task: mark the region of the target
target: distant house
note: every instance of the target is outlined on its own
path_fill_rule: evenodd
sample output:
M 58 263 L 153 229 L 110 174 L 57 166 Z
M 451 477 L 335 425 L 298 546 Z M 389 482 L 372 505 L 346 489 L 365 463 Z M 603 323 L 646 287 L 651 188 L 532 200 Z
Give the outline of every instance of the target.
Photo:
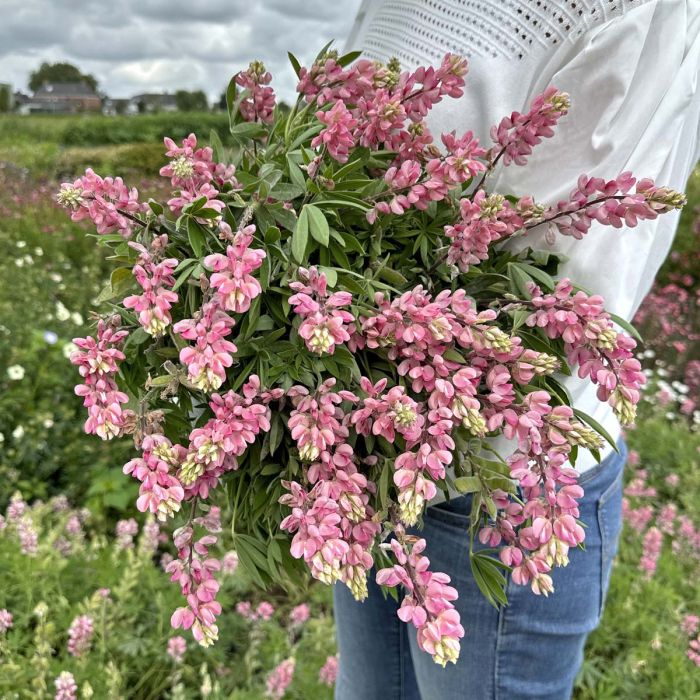
M 102 108 L 102 99 L 89 85 L 83 82 L 67 82 L 63 83 L 46 83 L 39 88 L 28 102 L 20 107 L 21 113 L 44 113 L 67 114 L 86 112 L 99 112 Z
M 177 106 L 175 94 L 165 93 L 144 93 L 132 97 L 129 102 L 127 112 L 132 114 L 139 113 L 172 112 L 177 111 Z

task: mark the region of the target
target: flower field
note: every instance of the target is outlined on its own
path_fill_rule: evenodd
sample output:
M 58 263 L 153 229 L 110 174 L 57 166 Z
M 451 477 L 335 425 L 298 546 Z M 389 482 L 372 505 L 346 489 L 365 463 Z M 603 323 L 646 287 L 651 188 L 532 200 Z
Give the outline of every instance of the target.
M 133 455 L 127 440 L 105 443 L 83 433 L 84 412 L 73 390 L 77 375 L 68 360 L 74 337 L 87 335 L 91 303 L 109 278 L 110 264 L 85 227 L 70 221 L 52 199 L 60 179 L 79 175 L 90 164 L 104 175 L 122 173 L 147 196 L 163 195 L 164 183 L 146 178 L 166 162 L 158 139 L 166 132 L 182 139 L 190 124 L 159 123 L 165 116 L 126 119 L 0 118 L 0 265 L 4 282 L 0 296 L 0 522 L 0 698 L 331 698 L 334 673 L 334 639 L 329 589 L 317 585 L 292 593 L 277 588 L 262 596 L 230 547 L 231 510 L 225 492 L 207 517 L 221 522 L 221 532 L 214 556 L 222 560 L 220 642 L 205 650 L 170 628 L 169 618 L 180 597 L 163 570 L 175 552 L 155 522 L 134 511 L 137 488 L 120 468 Z M 688 187 L 689 200 L 674 249 L 636 321 L 650 341 L 640 355 L 650 380 L 635 427 L 627 432 L 631 455 L 626 477 L 625 528 L 602 624 L 592 636 L 576 690 L 576 698 L 700 698 L 700 507 L 700 319 L 697 313 L 700 235 L 700 176 L 697 172 Z M 202 135 L 222 124 L 209 114 Z

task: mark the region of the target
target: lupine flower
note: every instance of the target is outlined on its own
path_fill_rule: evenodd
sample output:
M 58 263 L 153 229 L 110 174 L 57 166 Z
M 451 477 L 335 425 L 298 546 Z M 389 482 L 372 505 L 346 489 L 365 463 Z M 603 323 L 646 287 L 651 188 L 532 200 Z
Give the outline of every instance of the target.
M 73 675 L 67 671 L 62 671 L 54 681 L 56 692 L 54 698 L 56 700 L 76 700 L 78 688 Z
M 514 112 L 508 117 L 504 117 L 499 124 L 491 129 L 491 138 L 497 145 L 491 150 L 490 155 L 491 160 L 495 160 L 500 154 L 504 165 L 508 165 L 512 162 L 518 165 L 524 165 L 534 146 L 540 143 L 542 139 L 551 137 L 554 133 L 553 128 L 561 117 L 567 113 L 570 106 L 569 96 L 553 87 L 550 87 L 534 99 L 527 113 Z
M 338 100 L 330 110 L 325 111 L 321 110 L 316 113 L 316 117 L 326 126 L 311 142 L 311 147 L 316 148 L 321 145 L 325 146 L 331 156 L 340 163 L 347 163 L 349 150 L 355 145 L 351 130 L 358 124 L 344 104 L 342 100 Z
M 17 532 L 19 537 L 21 552 L 29 556 L 36 556 L 38 549 L 38 532 L 30 517 L 26 516 L 20 519 L 17 523 Z
M 171 290 L 175 283 L 173 273 L 178 264 L 178 260 L 174 258 L 168 258 L 156 263 L 157 255 L 164 251 L 168 243 L 168 238 L 165 234 L 155 238 L 151 246 L 151 251 L 139 243 L 129 242 L 130 246 L 139 252 L 138 262 L 133 269 L 134 276 L 143 290 L 143 294 L 127 296 L 123 301 L 124 307 L 136 311 L 141 325 L 150 336 L 157 337 L 162 336 L 171 322 L 170 307 L 179 300 L 177 294 Z
M 192 629 L 194 638 L 201 646 L 206 647 L 214 643 L 218 637 L 218 628 L 215 620 L 221 612 L 221 605 L 214 599 L 220 587 L 214 575 L 221 568 L 218 560 L 208 556 L 210 546 L 216 543 L 217 538 L 213 535 L 206 535 L 195 541 L 192 526 L 185 526 L 175 531 L 174 538 L 175 544 L 178 549 L 178 558 L 167 565 L 166 571 L 171 574 L 171 580 L 179 583 L 182 593 L 186 598 L 187 606 L 178 608 L 171 617 L 172 628 Z
M 92 645 L 93 627 L 93 621 L 91 617 L 87 615 L 81 615 L 74 619 L 68 631 L 68 651 L 72 656 L 79 657 L 89 652 Z
M 641 220 L 653 220 L 661 213 L 673 209 L 681 208 L 685 201 L 684 195 L 669 189 L 656 187 L 651 180 L 645 179 L 638 182 L 633 194 L 631 190 L 637 180 L 627 171 L 620 174 L 616 179 L 608 181 L 583 175 L 580 176 L 576 187 L 571 193 L 568 200 L 558 202 L 556 206 L 544 210 L 541 216 L 542 221 L 547 222 L 550 230 L 579 239 L 585 235 L 594 221 L 617 228 L 624 226 L 633 227 Z
M 3 634 L 13 626 L 13 615 L 6 609 L 2 609 L 0 612 L 0 634 Z
M 426 546 L 425 540 L 419 539 L 410 546 L 399 528 L 397 535 L 400 539 L 392 540 L 389 547 L 397 563 L 391 568 L 380 569 L 377 573 L 377 584 L 393 587 L 401 584 L 407 590 L 397 614 L 402 621 L 412 623 L 417 630 L 417 639 L 419 647 L 432 655 L 435 662 L 445 667 L 448 662 L 456 663 L 460 648 L 459 639 L 464 636 L 464 630 L 460 623 L 459 615 L 452 602 L 457 599 L 457 591 L 449 585 L 451 579 L 446 574 L 429 572 L 429 559 L 421 554 Z
M 687 614 L 683 619 L 681 623 L 681 628 L 683 632 L 689 636 L 694 636 L 700 627 L 700 619 L 697 615 Z
M 467 272 L 471 265 L 477 265 L 489 257 L 489 247 L 496 242 L 511 235 L 523 226 L 523 220 L 517 212 L 502 195 L 497 194 L 487 195 L 482 189 L 474 195 L 473 200 L 462 199 L 460 203 L 461 222 L 445 227 L 445 234 L 451 241 L 447 259 L 448 264 L 457 265 L 462 272 Z
M 143 452 L 142 457 L 130 460 L 123 468 L 123 473 L 132 475 L 141 482 L 137 507 L 142 512 L 151 511 L 161 523 L 179 511 L 184 495 L 184 489 L 174 473 L 184 459 L 186 450 L 181 446 L 172 444 L 164 435 L 153 434 L 145 437 L 141 445 Z
M 256 616 L 260 619 L 267 621 L 271 619 L 274 613 L 274 606 L 270 603 L 266 601 L 262 601 L 256 608 Z
M 132 518 L 129 519 L 119 520 L 116 525 L 117 547 L 124 550 L 133 548 L 133 538 L 138 532 L 138 523 Z
M 230 576 L 234 575 L 238 567 L 239 561 L 238 555 L 236 551 L 232 550 L 226 553 L 222 559 L 221 566 L 222 573 L 226 575 Z
M 224 472 L 238 468 L 236 457 L 241 456 L 259 433 L 270 430 L 270 410 L 265 402 L 282 396 L 282 389 L 264 397 L 258 393 L 259 379 L 256 375 L 252 375 L 243 388 L 243 396 L 231 391 L 224 395 L 213 394 L 209 405 L 216 416 L 203 426 L 192 431 L 189 437 L 190 444 L 176 477 L 186 489 L 186 496 L 198 494 L 205 498 Z
M 332 655 L 327 657 L 326 661 L 319 672 L 319 682 L 331 687 L 335 684 L 338 672 L 338 655 Z
M 101 320 L 98 324 L 97 339 L 90 337 L 73 339 L 79 349 L 70 355 L 71 363 L 77 365 L 85 383 L 76 386 L 75 393 L 84 398 L 84 404 L 88 409 L 89 417 L 85 424 L 85 433 L 96 434 L 105 441 L 121 434 L 125 426 L 128 413 L 121 408 L 121 404 L 128 403 L 128 396 L 119 390 L 113 377 L 118 371 L 118 363 L 125 357 L 119 348 L 128 334 L 124 331 L 118 331 L 119 316 L 116 321 L 108 324 Z
M 236 603 L 235 608 L 236 612 L 243 617 L 251 621 L 257 619 L 257 615 L 253 609 L 251 603 L 248 601 L 240 601 Z
M 250 92 L 249 96 L 243 97 L 239 105 L 239 111 L 244 120 L 249 122 L 260 121 L 267 124 L 272 122 L 275 103 L 274 89 L 268 86 L 271 81 L 271 75 L 260 61 L 252 61 L 247 70 L 239 72 L 236 76 L 237 85 Z
M 643 571 L 646 579 L 651 579 L 655 573 L 662 546 L 662 532 L 656 527 L 651 527 L 644 536 L 643 543 L 643 553 L 638 567 Z
M 88 168 L 83 176 L 72 183 L 63 183 L 56 198 L 59 204 L 71 210 L 71 219 L 76 222 L 90 218 L 99 234 L 119 233 L 126 238 L 130 237 L 138 224 L 134 221 L 138 214 L 145 211 L 145 205 L 138 201 L 138 191 L 134 188 L 128 189 L 121 178 L 101 177 Z
M 597 396 L 601 400 L 607 400 L 624 424 L 631 424 L 634 419 L 641 388 L 646 382 L 640 363 L 632 354 L 637 344 L 628 334 L 614 330 L 611 318 L 604 310 L 602 297 L 595 295 L 588 296 L 584 291 L 573 292 L 573 287 L 567 278 L 557 283 L 553 294 L 544 294 L 536 284 L 530 284 L 531 302 L 536 310 L 526 320 L 527 325 L 543 329 L 549 338 L 563 338 L 568 360 L 572 366 L 578 366 L 579 378 L 587 377 L 598 386 Z
M 299 336 L 304 339 L 307 347 L 310 351 L 319 354 L 333 354 L 335 347 L 350 340 L 349 325 L 355 321 L 352 314 L 339 308 L 352 304 L 352 296 L 347 292 L 337 292 L 329 294 L 327 290 L 327 279 L 324 273 L 318 273 L 317 269 L 312 267 L 308 270 L 301 268 L 296 272 L 300 281 L 289 282 L 289 286 L 297 293 L 288 299 L 294 310 L 303 320 L 299 328 Z
M 151 516 L 146 521 L 142 529 L 142 534 L 140 544 L 141 550 L 152 554 L 157 550 L 160 540 L 160 528 L 157 522 Z
M 250 273 L 259 268 L 266 255 L 264 250 L 249 248 L 255 229 L 255 225 L 251 225 L 236 233 L 233 244 L 227 247 L 226 255 L 216 254 L 207 256 L 204 261 L 205 267 L 214 272 L 210 279 L 211 286 L 216 290 L 216 298 L 223 309 L 237 313 L 243 313 L 249 309 L 252 300 L 262 292 L 260 284 Z
M 214 303 L 205 303 L 194 319 L 183 320 L 175 324 L 173 330 L 187 340 L 194 341 L 194 345 L 183 348 L 179 355 L 181 362 L 187 366 L 189 380 L 198 388 L 206 392 L 218 389 L 226 379 L 226 369 L 232 365 L 233 361 L 232 355 L 237 349 L 233 343 L 224 339 L 230 334 L 235 323 L 233 319 Z
M 168 640 L 167 653 L 175 662 L 180 663 L 184 657 L 187 649 L 187 644 L 185 639 L 181 636 L 174 636 Z
M 164 140 L 166 155 L 173 159 L 159 171 L 162 176 L 170 178 L 172 186 L 178 188 L 176 195 L 167 202 L 170 209 L 179 214 L 185 206 L 203 197 L 207 199 L 205 207 L 220 213 L 224 207 L 224 202 L 218 198 L 221 190 L 237 189 L 239 185 L 234 176 L 235 166 L 213 162 L 213 150 L 209 147 L 197 148 L 197 137 L 191 133 L 179 146 L 167 136 Z M 199 219 L 202 223 L 207 224 L 208 219 Z
M 282 662 L 269 673 L 266 680 L 266 697 L 275 700 L 281 700 L 284 696 L 287 689 L 293 680 L 295 668 L 295 658 L 289 658 Z
M 302 604 L 295 606 L 290 613 L 290 621 L 293 625 L 300 626 L 304 624 L 308 620 L 310 616 L 310 608 L 308 604 L 302 603 Z

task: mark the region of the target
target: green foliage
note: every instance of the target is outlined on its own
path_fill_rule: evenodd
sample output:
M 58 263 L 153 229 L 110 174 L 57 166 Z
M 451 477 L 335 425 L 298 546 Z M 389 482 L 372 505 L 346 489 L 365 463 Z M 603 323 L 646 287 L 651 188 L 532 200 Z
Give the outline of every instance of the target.
M 208 108 L 208 103 L 206 95 L 202 90 L 191 91 L 183 90 L 177 90 L 175 94 L 176 105 L 178 110 L 186 112 L 197 111 L 206 111 Z
M 66 220 L 50 199 L 51 188 L 9 181 L 0 183 L 4 196 L 0 203 L 0 275 L 13 283 L 3 285 L 0 303 L 0 477 L 4 486 L 0 491 L 0 506 L 4 505 L 13 489 L 20 488 L 27 498 L 46 498 L 62 491 L 80 502 L 87 500 L 95 507 L 124 509 L 127 497 L 133 496 L 133 486 L 122 480 L 105 482 L 105 474 L 110 470 L 121 475 L 119 467 L 129 456 L 128 446 L 113 444 L 102 445 L 82 434 L 84 415 L 80 400 L 74 395 L 75 373 L 67 358 L 73 336 L 85 335 L 89 312 L 89 298 L 99 292 L 108 269 L 102 251 L 82 235 L 76 235 L 77 226 Z M 92 478 L 99 477 L 103 485 L 100 490 L 91 492 Z M 12 378 L 8 369 L 20 367 L 21 378 Z
M 176 663 L 166 652 L 168 639 L 178 634 L 169 625 L 170 614 L 178 602 L 178 586 L 169 582 L 143 535 L 128 550 L 111 540 L 88 519 L 86 535 L 68 535 L 65 528 L 72 511 L 57 511 L 57 501 L 29 509 L 27 516 L 39 531 L 37 555 L 22 554 L 13 522 L 0 532 L 0 609 L 7 609 L 13 616 L 13 626 L 5 633 L 0 632 L 0 697 L 53 697 L 55 679 L 62 670 L 72 672 L 80 689 L 89 683 L 96 699 L 123 698 L 138 700 L 175 697 L 196 699 L 203 696 L 202 686 L 210 679 L 213 690 L 209 698 L 263 698 L 266 676 L 280 661 L 291 656 L 297 657 L 295 676 L 286 699 L 330 698 L 332 692 L 318 681 L 319 670 L 333 650 L 332 629 L 327 591 L 314 590 L 308 599 L 314 618 L 301 627 L 290 626 L 289 613 L 296 601 L 273 593 L 267 598 L 276 609 L 271 621 L 248 622 L 234 611 L 235 602 L 247 597 L 255 608 L 260 599 L 250 598 L 249 583 L 241 573 L 221 576 L 222 588 L 219 597 L 223 604 L 221 643 L 205 650 L 190 640 L 182 663 Z M 90 651 L 77 659 L 67 653 L 68 630 L 75 617 L 86 614 L 93 618 L 94 632 Z M 69 553 L 61 553 L 56 547 L 57 541 Z M 110 589 L 106 598 L 97 589 Z
M 83 82 L 90 86 L 93 90 L 97 90 L 97 81 L 95 77 L 90 74 L 85 74 L 81 72 L 79 68 L 69 63 L 65 62 L 49 63 L 44 61 L 37 70 L 31 72 L 28 85 L 32 91 L 36 91 L 45 83 Z
M 12 96 L 11 91 L 9 86 L 5 84 L 0 84 L 0 113 L 5 113 L 10 111 L 11 106 Z
M 602 624 L 590 637 L 585 654 L 585 661 L 577 682 L 576 700 L 593 700 L 625 698 L 700 698 L 700 678 L 696 666 L 686 656 L 689 638 L 680 628 L 680 622 L 686 614 L 697 614 L 700 609 L 700 589 L 696 584 L 700 573 L 697 557 L 677 555 L 671 548 L 671 538 L 666 538 L 654 577 L 647 581 L 638 567 L 642 551 L 642 536 L 626 525 L 623 531 L 618 557 L 614 568 Z M 672 423 L 661 415 L 640 421 L 637 429 L 628 434 L 629 447 L 638 451 L 642 458 L 641 466 L 648 472 L 647 484 L 657 489 L 657 496 L 648 502 L 657 509 L 668 503 L 676 504 L 680 514 L 685 514 L 696 520 L 700 495 L 700 434 L 682 421 Z M 679 476 L 679 486 L 671 486 L 664 480 L 672 472 Z M 633 470 L 628 466 L 627 480 L 635 476 Z
M 61 134 L 59 139 L 62 144 L 69 146 L 87 146 L 141 142 L 161 143 L 166 135 L 177 141 L 182 139 L 194 131 L 205 135 L 214 128 L 224 139 L 227 129 L 227 116 L 216 113 L 187 112 L 181 113 L 168 113 L 148 114 L 136 116 L 118 116 L 107 118 L 96 116 L 75 120 L 69 123 Z

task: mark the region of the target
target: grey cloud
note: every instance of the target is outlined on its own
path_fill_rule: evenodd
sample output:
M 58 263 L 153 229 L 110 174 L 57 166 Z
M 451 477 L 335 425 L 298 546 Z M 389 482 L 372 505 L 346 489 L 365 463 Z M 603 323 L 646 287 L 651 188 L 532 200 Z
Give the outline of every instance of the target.
M 253 59 L 262 59 L 273 73 L 276 90 L 283 99 L 292 100 L 295 77 L 287 61 L 286 52 L 290 49 L 303 63 L 311 61 L 319 48 L 332 38 L 342 47 L 361 0 L 351 0 L 341 3 L 316 0 L 113 0 L 107 3 L 99 0 L 0 0 L 3 7 L 0 28 L 0 82 L 8 81 L 24 90 L 30 72 L 43 60 L 68 60 L 97 76 L 102 90 L 113 96 L 123 96 L 150 89 L 203 88 L 213 100 L 222 91 L 231 75 Z

